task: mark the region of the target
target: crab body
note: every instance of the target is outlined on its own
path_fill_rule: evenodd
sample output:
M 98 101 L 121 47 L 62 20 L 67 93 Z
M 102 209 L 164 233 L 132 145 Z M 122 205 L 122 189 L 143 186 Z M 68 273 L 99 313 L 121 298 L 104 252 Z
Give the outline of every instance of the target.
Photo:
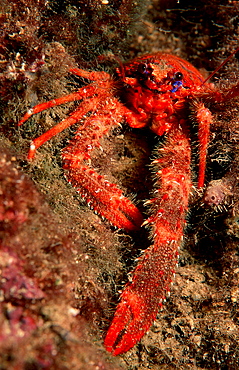
M 139 341 L 152 324 L 162 303 L 170 290 L 178 259 L 178 249 L 182 241 L 189 196 L 192 185 L 191 175 L 190 122 L 188 116 L 190 107 L 198 125 L 199 156 L 198 175 L 198 187 L 203 187 L 210 125 L 213 117 L 204 103 L 208 101 L 221 102 L 227 96 L 231 98 L 239 92 L 233 89 L 224 92 L 224 96 L 211 84 L 203 83 L 204 78 L 190 63 L 172 55 L 160 53 L 138 57 L 117 69 L 118 80 L 113 79 L 107 72 L 91 72 L 71 67 L 70 72 L 89 81 L 88 85 L 69 95 L 35 106 L 27 112 L 19 124 L 24 122 L 33 115 L 51 107 L 72 101 L 80 101 L 79 106 L 66 118 L 44 134 L 32 141 L 28 157 L 32 160 L 37 149 L 48 140 L 66 128 L 80 121 L 84 123 L 76 130 L 76 135 L 62 152 L 63 164 L 67 178 L 91 207 L 100 215 L 106 218 L 113 225 L 128 231 L 136 230 L 145 225 L 151 228 L 152 244 L 139 259 L 138 264 L 133 273 L 132 281 L 128 282 L 121 296 L 112 322 L 105 339 L 105 348 L 116 355 L 127 351 Z M 151 206 L 149 216 L 143 223 L 143 217 L 132 201 L 125 197 L 118 186 L 109 182 L 104 176 L 99 175 L 95 169 L 91 167 L 91 155 L 94 148 L 100 146 L 100 139 L 124 121 L 132 128 L 149 127 L 157 136 L 165 135 L 166 141 L 163 147 L 156 148 L 153 164 L 156 171 L 156 180 L 152 198 L 145 203 Z

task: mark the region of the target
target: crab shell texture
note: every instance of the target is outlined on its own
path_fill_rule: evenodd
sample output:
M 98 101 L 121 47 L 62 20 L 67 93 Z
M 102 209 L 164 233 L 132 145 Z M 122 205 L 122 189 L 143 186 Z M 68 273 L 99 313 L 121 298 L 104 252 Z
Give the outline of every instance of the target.
M 117 69 L 118 79 L 105 72 L 87 71 L 77 68 L 70 68 L 70 72 L 90 82 L 69 95 L 40 104 L 30 109 L 19 123 L 20 125 L 33 115 L 51 107 L 73 101 L 80 101 L 79 105 L 69 116 L 45 133 L 32 141 L 28 157 L 32 160 L 38 147 L 66 128 L 80 121 L 76 134 L 67 147 L 62 151 L 63 165 L 68 180 L 77 190 L 89 205 L 93 209 L 113 225 L 127 231 L 136 230 L 146 225 L 151 229 L 152 244 L 139 259 L 133 274 L 132 281 L 127 283 L 123 291 L 112 322 L 105 338 L 105 348 L 116 355 L 127 351 L 136 344 L 150 327 L 170 288 L 178 259 L 178 249 L 182 241 L 189 196 L 192 185 L 191 178 L 190 113 L 198 126 L 199 157 L 198 172 L 198 187 L 203 187 L 210 125 L 212 118 L 211 111 L 203 104 L 209 100 L 217 102 L 223 101 L 222 94 L 211 84 L 203 83 L 204 77 L 189 63 L 176 56 L 163 53 L 158 53 L 140 57 L 122 65 Z M 141 213 L 131 200 L 125 197 L 120 189 L 91 167 L 91 153 L 93 149 L 100 146 L 100 139 L 124 121 L 132 128 L 149 127 L 157 136 L 165 135 L 165 144 L 156 148 L 153 163 L 156 175 L 155 185 L 152 198 L 145 203 L 151 207 L 149 216 L 144 222 Z M 238 94 L 228 91 L 224 95 L 232 96 Z

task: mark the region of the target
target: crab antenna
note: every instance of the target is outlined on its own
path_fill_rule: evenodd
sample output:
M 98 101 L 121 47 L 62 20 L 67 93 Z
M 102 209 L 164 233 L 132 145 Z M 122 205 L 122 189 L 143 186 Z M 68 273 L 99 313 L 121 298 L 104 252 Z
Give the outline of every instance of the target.
M 205 79 L 201 86 L 203 86 L 213 75 L 227 63 L 239 50 L 239 47 L 237 47 L 221 64 Z

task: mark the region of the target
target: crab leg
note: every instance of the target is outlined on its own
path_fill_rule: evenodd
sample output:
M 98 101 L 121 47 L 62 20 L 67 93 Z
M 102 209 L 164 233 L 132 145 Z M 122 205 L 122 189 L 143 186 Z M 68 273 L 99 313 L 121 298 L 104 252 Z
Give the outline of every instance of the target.
M 70 68 L 69 71 L 73 74 L 77 75 L 77 76 L 85 78 L 92 81 L 105 82 L 107 83 L 111 78 L 109 74 L 107 72 L 99 71 L 101 72 L 95 71 L 89 71 L 83 70 L 79 68 Z
M 103 176 L 99 175 L 89 164 L 91 161 L 91 153 L 93 149 L 100 146 L 99 140 L 121 121 L 125 108 L 115 100 L 111 98 L 111 103 L 114 107 L 111 111 L 107 102 L 101 106 L 93 117 L 91 115 L 84 123 L 84 129 L 80 128 L 77 132 L 75 137 L 71 141 L 68 147 L 63 150 L 64 169 L 67 170 L 66 175 L 69 181 L 77 190 L 86 201 L 90 207 L 94 209 L 97 213 L 106 218 L 115 226 L 129 231 L 139 228 L 143 221 L 141 213 L 133 204 L 130 200 L 123 196 L 123 192 L 115 185 L 106 180 Z
M 85 87 L 80 88 L 78 91 L 62 97 L 54 99 L 44 103 L 39 104 L 34 107 L 29 109 L 28 111 L 19 122 L 17 126 L 20 126 L 30 118 L 34 115 L 52 107 L 58 106 L 70 102 L 75 101 L 84 100 L 84 103 L 75 111 L 69 117 L 65 119 L 42 135 L 32 141 L 28 155 L 29 160 L 33 159 L 38 148 L 53 137 L 64 130 L 77 122 L 83 117 L 85 113 L 96 109 L 96 103 L 95 99 L 91 99 L 99 89 L 102 82 L 104 87 L 102 91 L 101 98 L 105 99 L 106 97 L 103 91 L 108 89 L 105 86 L 109 88 L 111 84 L 111 79 L 109 74 L 105 72 L 90 72 L 86 71 L 76 68 L 72 68 L 68 71 L 80 77 L 86 78 L 92 80 L 99 81 L 97 85 L 93 83 Z
M 84 98 L 84 101 L 65 119 L 31 142 L 28 158 L 30 160 L 34 158 L 37 149 L 47 141 L 65 129 L 78 122 L 83 119 L 85 119 L 83 124 L 78 130 L 75 138 L 71 141 L 69 146 L 63 152 L 64 167 L 67 171 L 67 178 L 87 202 L 97 213 L 106 218 L 115 226 L 129 231 L 139 228 L 143 221 L 142 215 L 135 205 L 128 199 L 123 196 L 123 192 L 114 184 L 112 184 L 90 167 L 90 152 L 96 147 L 100 146 L 100 138 L 121 122 L 125 112 L 125 107 L 114 98 L 107 93 L 108 89 L 102 89 L 97 85 L 92 84 L 78 90 L 78 92 L 36 106 L 29 111 L 25 115 L 19 123 L 19 126 L 33 115 L 54 106 L 62 104 L 71 101 L 80 100 Z M 90 117 L 84 118 L 87 113 L 91 113 Z
M 93 96 L 95 92 L 95 88 L 93 84 L 86 87 L 81 87 L 78 91 L 65 96 L 48 101 L 37 105 L 32 108 L 31 107 L 28 111 L 19 122 L 18 125 L 19 126 L 21 125 L 34 115 L 48 109 L 52 107 L 58 106 L 69 102 L 76 101 L 92 97 Z
M 91 110 L 95 111 L 96 107 L 95 101 L 85 98 L 90 98 L 94 95 L 95 91 L 95 87 L 92 85 L 88 85 L 87 88 L 83 87 L 76 92 L 60 98 L 54 99 L 50 101 L 43 103 L 37 105 L 29 110 L 18 123 L 18 126 L 22 125 L 25 122 L 31 117 L 36 114 L 55 106 L 61 105 L 73 101 L 82 100 L 83 98 L 86 99 L 76 110 L 71 113 L 69 117 L 63 120 L 59 123 L 43 134 L 32 141 L 28 155 L 28 159 L 30 160 L 34 158 L 37 149 L 41 146 L 46 142 L 67 128 L 76 123 L 80 121 L 81 118 L 83 118 L 85 113 Z
M 159 148 L 158 153 L 164 155 L 153 162 L 158 168 L 156 185 L 161 187 L 160 192 L 155 191 L 155 197 L 149 201 L 152 211 L 151 216 L 144 223 L 150 225 L 152 232 L 154 243 L 144 253 L 135 269 L 132 282 L 128 283 L 121 296 L 121 298 L 111 325 L 107 333 L 105 340 L 105 345 L 106 349 L 116 355 L 126 352 L 136 344 L 150 327 L 156 316 L 158 311 L 170 289 L 171 284 L 178 258 L 178 249 L 182 240 L 185 221 L 185 215 L 188 208 L 188 199 L 191 186 L 190 169 L 190 147 L 187 133 L 179 128 L 170 131 L 166 145 L 163 149 Z
M 80 107 L 80 108 L 73 112 L 65 119 L 40 136 L 33 140 L 32 140 L 28 154 L 28 160 L 32 160 L 34 157 L 37 149 L 52 138 L 67 128 L 80 121 L 84 116 L 85 112 L 89 111 L 91 109 L 95 109 L 95 108 L 91 101 L 85 101 Z
M 65 96 L 48 101 L 37 105 L 29 109 L 29 110 L 18 123 L 18 126 L 22 125 L 25 122 L 32 116 L 36 114 L 52 107 L 61 105 L 72 101 L 76 101 L 92 97 L 95 93 L 97 85 L 92 83 L 85 87 L 80 88 L 78 91 Z M 97 81 L 106 85 L 106 87 L 111 85 L 111 79 L 109 74 L 105 72 L 95 72 L 85 71 L 81 69 L 77 68 L 70 68 L 68 71 L 80 77 L 86 78 L 90 80 Z
M 200 188 L 204 186 L 204 185 L 206 166 L 207 150 L 209 141 L 210 131 L 210 126 L 212 122 L 212 115 L 209 109 L 205 107 L 203 103 L 198 103 L 197 105 L 196 118 L 198 122 L 198 129 L 199 149 L 200 147 L 199 154 L 199 165 L 198 184 L 198 188 Z

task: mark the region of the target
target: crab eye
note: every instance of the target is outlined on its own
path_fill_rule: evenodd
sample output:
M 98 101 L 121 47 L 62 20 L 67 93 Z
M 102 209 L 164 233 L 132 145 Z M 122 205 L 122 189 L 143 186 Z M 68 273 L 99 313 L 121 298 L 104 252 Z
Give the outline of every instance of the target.
M 174 80 L 177 81 L 181 81 L 183 78 L 183 74 L 180 72 L 176 72 L 174 76 Z
M 146 63 L 142 63 L 138 65 L 138 67 L 137 71 L 141 78 L 146 79 L 151 78 L 153 69 Z
M 138 65 L 138 73 L 143 74 L 144 74 L 147 68 L 147 64 L 143 63 L 142 63 Z
M 171 82 L 172 86 L 172 90 L 169 90 L 174 93 L 175 92 L 179 90 L 183 85 L 183 80 L 182 82 L 183 76 L 184 75 L 180 72 L 176 72 Z

